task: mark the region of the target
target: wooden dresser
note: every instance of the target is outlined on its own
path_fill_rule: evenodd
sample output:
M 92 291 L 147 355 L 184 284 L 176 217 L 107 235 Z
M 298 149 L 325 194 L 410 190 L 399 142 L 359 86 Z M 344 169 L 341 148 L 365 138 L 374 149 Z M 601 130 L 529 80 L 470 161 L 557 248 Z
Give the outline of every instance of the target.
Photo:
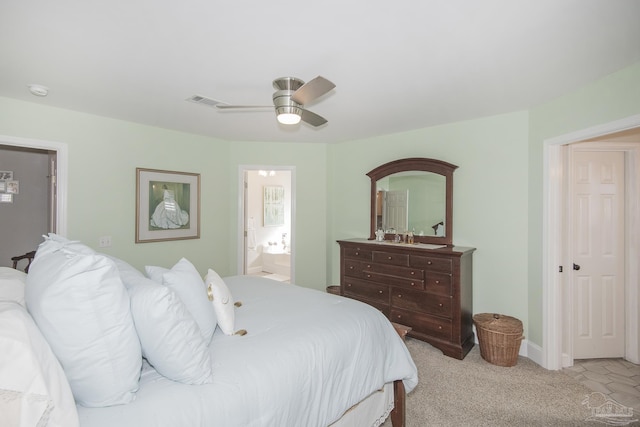
M 340 294 L 369 304 L 379 309 L 393 322 L 412 327 L 407 336 L 425 341 L 440 349 L 445 355 L 459 359 L 463 359 L 475 343 L 472 328 L 472 255 L 474 248 L 452 247 L 429 249 L 433 245 L 380 242 L 364 239 L 338 240 L 340 247 Z

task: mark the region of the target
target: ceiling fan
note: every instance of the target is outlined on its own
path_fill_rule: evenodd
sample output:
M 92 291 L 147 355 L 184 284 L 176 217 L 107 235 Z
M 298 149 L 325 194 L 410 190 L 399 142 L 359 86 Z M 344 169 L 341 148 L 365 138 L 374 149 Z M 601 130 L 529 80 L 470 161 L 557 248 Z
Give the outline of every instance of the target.
M 274 108 L 279 122 L 283 124 L 298 124 L 301 120 L 313 126 L 317 127 L 327 123 L 326 119 L 308 110 L 304 109 L 304 105 L 324 95 L 336 87 L 334 83 L 320 76 L 318 76 L 306 83 L 301 79 L 294 77 L 282 77 L 273 81 L 273 86 L 276 90 L 273 95 L 273 106 L 257 105 L 235 105 L 220 103 L 215 105 L 218 109 L 224 109 Z

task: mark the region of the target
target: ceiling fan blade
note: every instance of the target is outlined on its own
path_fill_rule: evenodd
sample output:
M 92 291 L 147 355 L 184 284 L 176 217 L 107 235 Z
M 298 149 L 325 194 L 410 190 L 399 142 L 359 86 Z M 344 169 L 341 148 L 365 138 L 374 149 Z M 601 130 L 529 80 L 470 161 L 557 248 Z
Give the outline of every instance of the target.
M 335 84 L 321 76 L 317 76 L 317 77 L 306 83 L 304 85 L 294 92 L 291 98 L 294 102 L 304 105 L 325 94 L 335 88 Z
M 274 108 L 274 106 L 272 105 L 241 105 L 219 104 L 215 104 L 216 108 L 221 109 L 249 109 L 270 108 Z
M 301 120 L 315 127 L 317 127 L 323 125 L 327 123 L 327 120 L 317 114 L 307 110 L 303 109 L 302 108 Z

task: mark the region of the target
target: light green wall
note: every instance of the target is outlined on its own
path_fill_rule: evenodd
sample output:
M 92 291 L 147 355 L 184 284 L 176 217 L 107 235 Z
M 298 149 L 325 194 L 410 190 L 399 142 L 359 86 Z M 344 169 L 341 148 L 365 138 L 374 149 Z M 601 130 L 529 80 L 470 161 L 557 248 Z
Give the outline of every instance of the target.
M 502 312 L 522 319 L 528 340 L 542 345 L 542 156 L 543 140 L 640 113 L 640 62 L 549 103 L 533 109 L 384 136 L 334 144 L 229 142 L 8 99 L 0 97 L 0 135 L 56 141 L 69 144 L 68 236 L 96 247 L 99 235 L 112 235 L 114 246 L 104 251 L 123 258 L 139 268 L 150 263 L 169 266 L 185 255 L 204 274 L 209 266 L 226 275 L 237 273 L 238 165 L 280 165 L 296 167 L 296 283 L 319 289 L 339 279 L 338 239 L 368 236 L 370 183 L 366 173 L 382 163 L 405 157 L 431 157 L 459 165 L 454 175 L 454 244 L 478 248 L 474 254 L 474 312 Z M 135 167 L 197 172 L 202 176 L 202 216 L 201 239 L 145 244 L 134 244 Z
M 529 151 L 528 155 L 529 179 L 529 278 L 529 292 L 527 296 L 530 318 L 529 339 L 542 346 L 542 249 L 543 151 L 545 140 L 640 114 L 640 62 L 632 66 L 619 71 L 548 103 L 531 110 L 530 117 Z
M 527 189 L 528 112 L 516 112 L 502 115 L 329 146 L 329 192 L 331 211 L 328 246 L 331 250 L 329 269 L 336 284 L 339 279 L 339 249 L 335 239 L 369 236 L 370 180 L 365 174 L 379 165 L 392 160 L 408 157 L 425 157 L 439 159 L 459 166 L 454 175 L 454 198 L 453 239 L 455 245 L 476 247 L 473 257 L 474 267 L 474 312 L 499 312 L 520 318 L 527 325 L 527 224 L 528 208 Z
M 229 222 L 229 250 L 233 253 L 230 271 L 236 271 L 238 234 L 238 208 L 240 195 L 238 190 L 239 166 L 295 166 L 295 222 L 294 238 L 295 242 L 295 282 L 308 287 L 324 290 L 327 284 L 327 257 L 325 245 L 327 233 L 327 170 L 326 166 L 327 144 L 310 143 L 232 142 L 230 146 L 227 171 L 230 177 L 230 197 L 227 204 L 231 207 Z
M 209 266 L 227 275 L 231 255 L 227 248 L 225 232 L 231 207 L 219 200 L 229 200 L 229 177 L 227 165 L 230 150 L 228 142 L 60 109 L 0 98 L 0 134 L 19 137 L 60 142 L 68 144 L 68 176 L 67 237 L 80 240 L 97 249 L 98 236 L 112 235 L 112 247 L 99 250 L 123 258 L 139 269 L 148 264 L 171 266 L 184 255 L 204 274 Z M 201 239 L 153 243 L 135 244 L 135 167 L 201 173 Z M 220 244 L 217 235 L 224 234 L 225 244 Z

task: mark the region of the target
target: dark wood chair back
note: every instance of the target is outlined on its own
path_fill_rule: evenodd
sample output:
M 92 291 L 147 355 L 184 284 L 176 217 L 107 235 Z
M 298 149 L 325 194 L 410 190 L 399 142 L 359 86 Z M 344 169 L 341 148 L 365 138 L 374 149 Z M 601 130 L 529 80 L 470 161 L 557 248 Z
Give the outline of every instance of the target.
M 25 260 L 26 259 L 28 263 L 24 269 L 24 273 L 28 273 L 29 268 L 35 256 L 36 251 L 32 251 L 23 255 L 17 256 L 12 257 L 11 259 L 13 262 L 13 267 L 14 269 L 18 269 L 18 264 L 21 260 Z

